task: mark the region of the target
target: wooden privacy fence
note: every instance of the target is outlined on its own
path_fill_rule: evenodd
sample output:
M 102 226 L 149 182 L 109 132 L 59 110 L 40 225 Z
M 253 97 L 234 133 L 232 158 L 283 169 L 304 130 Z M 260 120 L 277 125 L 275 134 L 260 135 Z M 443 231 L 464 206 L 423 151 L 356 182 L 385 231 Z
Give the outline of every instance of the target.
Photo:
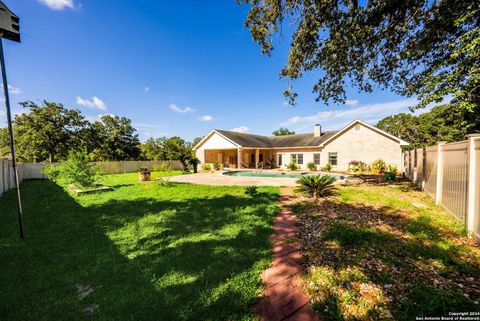
M 437 204 L 441 205 L 451 213 L 454 217 L 465 225 L 470 234 L 480 241 L 480 134 L 468 135 L 468 140 L 451 143 L 440 143 L 435 146 L 415 149 L 404 153 L 405 175 L 410 180 L 419 184 L 423 190 L 434 198 Z
M 152 170 L 160 170 L 168 168 L 178 170 L 182 169 L 181 163 L 176 160 L 172 161 L 123 161 L 101 162 L 95 163 L 96 168 L 107 174 L 115 174 L 136 172 L 139 167 L 146 167 Z M 19 179 L 20 182 L 25 179 L 45 179 L 48 177 L 43 173 L 42 168 L 47 164 L 43 163 L 18 163 L 17 167 Z M 5 192 L 14 187 L 13 174 L 13 169 L 10 161 L 5 159 L 0 159 L 0 196 Z

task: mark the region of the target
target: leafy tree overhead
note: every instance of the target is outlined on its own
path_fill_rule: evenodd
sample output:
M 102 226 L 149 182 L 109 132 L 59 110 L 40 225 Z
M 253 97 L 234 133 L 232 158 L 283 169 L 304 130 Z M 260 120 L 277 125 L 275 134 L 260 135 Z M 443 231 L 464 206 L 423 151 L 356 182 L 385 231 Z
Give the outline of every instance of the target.
M 58 159 L 67 157 L 70 150 L 80 147 L 85 128 L 88 122 L 84 118 L 79 110 L 73 109 L 67 109 L 61 104 L 52 102 L 44 101 L 39 105 L 31 101 L 26 101 L 19 104 L 28 109 L 28 112 L 16 116 L 14 121 L 15 141 L 18 152 L 19 158 L 26 160 L 31 160 L 35 157 L 41 160 L 47 159 L 52 162 Z
M 280 136 L 291 135 L 295 134 L 295 132 L 288 129 L 284 127 L 280 127 L 280 128 L 272 132 L 272 135 L 276 136 Z
M 293 30 L 287 62 L 280 74 L 292 81 L 301 77 L 305 72 L 321 70 L 320 77 L 313 88 L 318 100 L 337 103 L 346 101 L 345 89 L 348 82 L 362 91 L 371 92 L 374 85 L 391 88 L 397 93 L 408 96 L 417 95 L 420 101 L 417 107 L 423 107 L 448 95 L 453 97 L 452 104 L 471 111 L 479 109 L 480 100 L 480 2 L 465 0 L 437 1 L 420 0 L 394 1 L 389 0 L 361 1 L 356 0 L 318 1 L 296 0 L 236 0 L 251 6 L 245 22 L 255 41 L 261 45 L 263 53 L 270 55 L 274 47 L 274 36 L 280 32 Z M 288 89 L 285 94 L 291 103 L 295 103 L 296 93 Z

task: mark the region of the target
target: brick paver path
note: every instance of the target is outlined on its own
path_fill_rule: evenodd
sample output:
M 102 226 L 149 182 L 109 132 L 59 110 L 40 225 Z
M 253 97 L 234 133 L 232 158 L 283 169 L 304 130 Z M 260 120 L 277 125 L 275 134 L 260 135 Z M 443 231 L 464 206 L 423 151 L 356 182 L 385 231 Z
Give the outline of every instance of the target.
M 275 233 L 270 236 L 270 239 L 273 243 L 274 260 L 272 266 L 268 269 L 263 271 L 261 277 L 266 286 L 266 291 L 265 296 L 258 305 L 258 310 L 264 321 L 297 320 L 319 320 L 318 316 L 314 315 L 309 299 L 302 290 L 300 276 L 298 275 L 302 268 L 301 264 L 302 256 L 300 252 L 300 244 L 296 238 L 297 228 L 295 225 L 296 215 L 284 206 L 292 201 L 292 188 L 282 188 L 280 201 L 282 205 L 279 215 L 276 218 L 274 226 Z

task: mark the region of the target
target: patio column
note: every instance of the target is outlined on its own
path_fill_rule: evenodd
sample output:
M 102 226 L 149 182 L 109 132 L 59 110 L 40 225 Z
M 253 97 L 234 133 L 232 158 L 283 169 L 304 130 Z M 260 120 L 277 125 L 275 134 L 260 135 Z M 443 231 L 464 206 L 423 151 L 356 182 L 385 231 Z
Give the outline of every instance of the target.
M 255 150 L 255 168 L 258 168 L 259 158 L 259 150 L 257 147 Z
M 242 162 L 241 157 L 241 148 L 238 148 L 237 151 L 237 169 L 240 169 L 241 167 Z

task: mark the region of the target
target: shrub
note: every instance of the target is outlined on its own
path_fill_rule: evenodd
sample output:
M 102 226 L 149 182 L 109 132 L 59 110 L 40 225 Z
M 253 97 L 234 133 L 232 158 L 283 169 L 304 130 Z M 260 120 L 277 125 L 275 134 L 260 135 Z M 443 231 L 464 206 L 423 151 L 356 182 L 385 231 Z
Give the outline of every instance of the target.
M 94 164 L 90 163 L 88 155 L 85 150 L 78 152 L 71 152 L 68 157 L 65 163 L 61 165 L 49 165 L 44 168 L 44 172 L 48 175 L 51 180 L 56 182 L 60 181 L 67 184 L 73 184 L 78 187 L 83 188 L 92 188 L 95 184 L 96 174 L 93 168 Z
M 149 172 L 149 169 L 147 167 L 143 166 L 140 167 L 136 170 L 139 172 Z
M 336 189 L 333 183 L 337 180 L 333 176 L 325 175 L 307 175 L 302 177 L 296 182 L 300 185 L 295 191 L 305 194 L 309 197 L 313 197 L 318 198 L 327 196 L 333 194 Z
M 214 170 L 220 170 L 221 167 L 219 163 L 217 162 L 213 162 L 212 165 Z
M 209 171 L 212 169 L 211 165 L 209 164 L 204 163 L 203 165 L 202 163 L 202 170 Z
M 43 173 L 46 174 L 51 181 L 56 182 L 60 179 L 63 168 L 64 165 L 58 164 L 49 164 L 42 168 Z
M 250 196 L 252 197 L 258 194 L 258 187 L 256 186 L 246 186 L 244 192 L 245 194 Z
M 309 162 L 308 164 L 307 162 L 307 167 L 310 171 L 314 171 L 316 170 L 316 166 L 314 162 Z
M 292 161 L 288 164 L 287 168 L 293 171 L 297 169 L 297 165 L 296 162 Z
M 384 160 L 378 159 L 372 163 L 372 168 L 377 174 L 381 174 L 382 173 L 386 170 L 387 166 Z
M 332 167 L 331 163 L 327 163 L 325 167 L 321 169 L 323 170 L 322 171 L 330 172 L 332 168 Z

